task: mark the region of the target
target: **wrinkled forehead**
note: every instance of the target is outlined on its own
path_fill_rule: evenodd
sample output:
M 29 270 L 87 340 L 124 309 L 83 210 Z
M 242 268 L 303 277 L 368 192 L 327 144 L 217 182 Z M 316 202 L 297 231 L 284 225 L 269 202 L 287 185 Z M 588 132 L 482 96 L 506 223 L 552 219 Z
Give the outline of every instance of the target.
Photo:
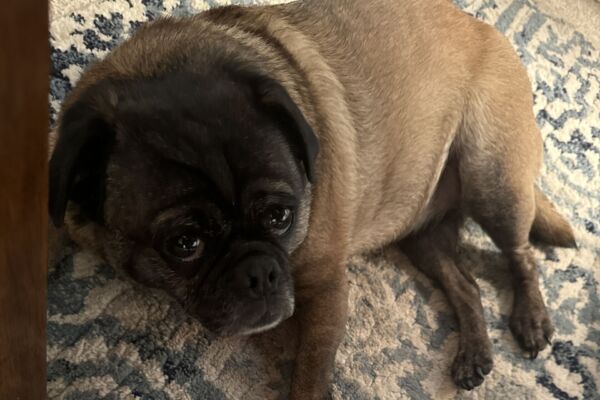
M 115 146 L 109 160 L 107 175 L 107 211 L 112 210 L 106 220 L 125 225 L 125 229 L 140 230 L 158 212 L 189 199 L 214 203 L 226 208 L 244 204 L 247 197 L 261 190 L 265 192 L 278 191 L 290 194 L 300 193 L 303 186 L 303 177 L 289 145 L 277 122 L 255 105 L 252 96 L 244 86 L 227 80 L 194 80 L 191 86 L 188 80 L 173 77 L 163 81 L 139 82 L 118 88 L 120 98 L 115 117 L 116 135 Z
M 254 197 L 271 193 L 281 193 L 298 197 L 302 189 L 302 176 L 287 145 L 283 141 L 275 139 L 269 143 L 257 141 L 251 144 L 216 142 L 208 146 L 183 151 L 173 150 L 179 157 L 171 157 L 150 146 L 130 141 L 118 142 L 111 156 L 107 170 L 106 217 L 107 223 L 136 235 L 142 236 L 147 233 L 147 228 L 156 215 L 166 209 L 177 207 L 190 203 L 219 208 L 226 212 L 247 205 Z

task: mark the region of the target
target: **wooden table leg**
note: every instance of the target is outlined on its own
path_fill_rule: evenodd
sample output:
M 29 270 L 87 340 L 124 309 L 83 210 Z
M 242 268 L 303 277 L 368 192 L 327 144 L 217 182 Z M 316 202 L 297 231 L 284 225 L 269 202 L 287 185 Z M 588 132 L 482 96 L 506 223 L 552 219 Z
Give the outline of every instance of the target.
M 48 86 L 49 66 L 48 20 L 48 0 L 3 0 L 0 15 L 0 399 L 46 399 L 46 313 L 47 261 L 47 179 Z

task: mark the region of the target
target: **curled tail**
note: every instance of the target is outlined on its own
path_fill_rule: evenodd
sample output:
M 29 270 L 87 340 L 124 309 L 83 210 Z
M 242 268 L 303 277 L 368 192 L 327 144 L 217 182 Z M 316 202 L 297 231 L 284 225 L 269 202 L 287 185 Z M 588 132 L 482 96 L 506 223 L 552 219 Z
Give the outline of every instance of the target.
M 536 212 L 530 235 L 532 239 L 549 245 L 561 247 L 576 248 L 577 245 L 572 228 L 568 221 L 558 213 L 551 201 L 536 187 L 535 194 Z

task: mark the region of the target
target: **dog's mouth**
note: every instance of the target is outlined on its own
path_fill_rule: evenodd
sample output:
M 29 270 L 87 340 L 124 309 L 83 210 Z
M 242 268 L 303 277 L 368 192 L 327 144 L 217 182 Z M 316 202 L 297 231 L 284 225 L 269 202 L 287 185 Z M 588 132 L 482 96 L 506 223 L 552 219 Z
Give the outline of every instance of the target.
M 217 312 L 215 307 L 211 307 L 206 304 L 201 304 L 194 310 L 190 310 L 191 315 L 197 319 L 206 328 L 215 334 L 221 336 L 243 336 L 263 332 L 274 328 L 292 316 L 295 307 L 293 294 L 283 293 L 285 294 L 278 294 L 267 299 L 259 299 L 248 302 L 243 302 L 239 301 L 223 303 Z
M 249 324 L 238 331 L 237 335 L 249 335 L 266 331 L 274 328 L 293 314 L 293 303 L 291 306 L 284 309 L 275 310 L 271 307 L 267 307 L 265 311 L 254 324 Z

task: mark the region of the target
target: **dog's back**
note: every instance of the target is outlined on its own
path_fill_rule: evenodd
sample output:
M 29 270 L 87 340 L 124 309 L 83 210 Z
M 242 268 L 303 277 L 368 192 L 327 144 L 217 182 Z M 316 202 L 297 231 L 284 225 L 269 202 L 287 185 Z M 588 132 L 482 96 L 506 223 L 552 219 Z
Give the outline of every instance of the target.
M 354 133 L 319 131 L 323 135 L 332 134 L 331 143 L 335 145 L 353 134 L 357 165 L 352 178 L 361 191 L 355 194 L 353 214 L 357 216 L 352 242 L 357 250 L 374 247 L 407 234 L 417 225 L 421 225 L 436 211 L 426 209 L 434 193 L 456 136 L 460 133 L 472 91 L 478 80 L 492 82 L 496 79 L 485 74 L 498 74 L 491 63 L 513 75 L 518 85 L 513 90 L 529 92 L 527 76 L 508 41 L 492 28 L 463 13 L 447 0 L 411 1 L 378 0 L 370 2 L 348 0 L 327 2 L 307 1 L 279 6 L 292 23 L 311 39 L 342 85 L 345 104 L 353 115 Z M 505 52 L 505 57 L 487 57 L 492 51 Z

